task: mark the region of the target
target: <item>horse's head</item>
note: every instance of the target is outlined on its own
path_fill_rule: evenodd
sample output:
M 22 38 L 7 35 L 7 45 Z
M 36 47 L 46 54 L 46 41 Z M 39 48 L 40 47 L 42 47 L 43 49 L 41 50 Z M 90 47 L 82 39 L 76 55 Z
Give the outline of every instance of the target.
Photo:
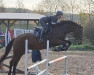
M 83 27 L 80 25 L 78 25 L 74 31 L 74 36 L 76 39 L 78 43 L 78 44 L 82 44 L 82 40 L 83 32 Z

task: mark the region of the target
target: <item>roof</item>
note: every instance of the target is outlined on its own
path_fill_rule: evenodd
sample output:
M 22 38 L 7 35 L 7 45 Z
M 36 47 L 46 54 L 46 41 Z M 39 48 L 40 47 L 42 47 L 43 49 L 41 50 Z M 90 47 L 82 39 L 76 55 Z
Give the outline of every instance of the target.
M 45 15 L 36 14 L 32 13 L 0 13 L 0 20 L 38 20 L 42 17 Z

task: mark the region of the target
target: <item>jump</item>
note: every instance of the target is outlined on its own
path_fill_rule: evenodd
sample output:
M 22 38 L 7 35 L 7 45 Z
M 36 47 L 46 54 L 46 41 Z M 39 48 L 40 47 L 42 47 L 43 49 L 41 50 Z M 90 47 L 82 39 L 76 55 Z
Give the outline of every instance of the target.
M 66 44 L 67 43 L 69 43 L 69 47 L 70 46 L 70 42 L 69 40 L 65 40 L 66 35 L 71 32 L 75 33 L 74 34 L 74 39 L 75 37 L 78 41 L 78 44 L 81 44 L 82 42 L 83 27 L 82 26 L 77 24 L 77 23 L 67 20 L 61 22 L 59 23 L 54 24 L 56 25 L 51 25 L 52 31 L 48 36 L 46 40 L 45 38 L 43 41 L 44 42 L 40 42 L 39 43 L 40 39 L 39 37 L 35 37 L 33 33 L 29 33 L 23 34 L 17 37 L 10 41 L 6 48 L 5 53 L 1 58 L 0 61 L 0 63 L 3 62 L 11 50 L 12 46 L 13 48 L 13 56 L 10 62 L 10 67 L 8 75 L 11 75 L 12 71 L 12 67 L 13 69 L 13 75 L 15 75 L 15 73 L 16 67 L 20 59 L 25 53 L 25 40 L 27 39 L 29 41 L 28 44 L 28 48 L 32 50 L 39 50 L 46 49 L 46 43 L 47 39 L 50 41 L 50 45 L 49 46 L 51 47 L 61 45 L 65 45 L 63 46 L 67 47 Z

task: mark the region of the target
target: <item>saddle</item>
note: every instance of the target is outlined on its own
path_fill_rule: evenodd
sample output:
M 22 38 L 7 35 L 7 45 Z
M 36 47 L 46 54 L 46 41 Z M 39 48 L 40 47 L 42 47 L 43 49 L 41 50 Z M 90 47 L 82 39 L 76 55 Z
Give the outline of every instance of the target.
M 33 32 L 34 36 L 36 37 L 40 37 L 41 33 L 41 32 L 43 28 L 39 27 L 35 27 L 34 31 Z M 44 34 L 43 37 L 43 38 L 47 38 L 51 33 L 52 31 L 52 27 L 48 25 L 47 24 L 47 29 L 46 29 Z

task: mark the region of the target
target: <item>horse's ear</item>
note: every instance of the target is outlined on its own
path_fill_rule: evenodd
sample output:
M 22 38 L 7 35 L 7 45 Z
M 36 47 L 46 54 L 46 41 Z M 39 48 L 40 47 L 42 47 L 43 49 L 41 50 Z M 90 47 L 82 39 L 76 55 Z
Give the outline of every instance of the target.
M 83 28 L 83 27 L 80 23 L 79 26 L 82 30 Z

